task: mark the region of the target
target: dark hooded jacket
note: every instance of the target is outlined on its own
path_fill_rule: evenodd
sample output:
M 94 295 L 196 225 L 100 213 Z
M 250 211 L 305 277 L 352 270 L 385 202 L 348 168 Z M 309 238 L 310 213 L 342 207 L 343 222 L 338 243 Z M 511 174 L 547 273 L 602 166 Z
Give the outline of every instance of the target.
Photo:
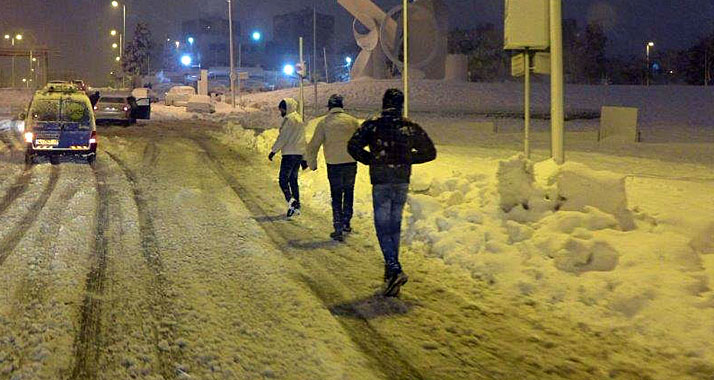
M 411 165 L 433 161 L 436 157 L 436 150 L 433 143 L 425 131 L 417 124 L 403 117 L 401 111 L 397 109 L 385 109 L 380 117 L 364 122 L 348 143 L 348 151 L 352 157 L 363 164 L 370 166 L 370 175 L 372 185 L 409 183 L 411 175 Z M 369 151 L 365 150 L 368 145 Z

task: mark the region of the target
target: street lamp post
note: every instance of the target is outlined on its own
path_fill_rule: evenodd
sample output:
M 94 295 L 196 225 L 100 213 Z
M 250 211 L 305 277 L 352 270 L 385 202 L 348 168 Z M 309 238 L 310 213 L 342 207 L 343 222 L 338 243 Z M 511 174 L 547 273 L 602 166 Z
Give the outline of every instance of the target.
M 7 40 L 11 40 L 11 44 L 13 48 L 14 48 L 16 40 L 20 42 L 23 38 L 23 34 L 17 34 L 13 36 L 9 35 L 10 34 L 5 34 L 4 37 Z M 15 59 L 14 52 L 11 60 L 12 62 L 11 75 L 11 86 L 15 88 Z
M 650 50 L 655 46 L 654 42 L 651 41 L 646 44 L 646 60 L 647 64 L 646 81 L 646 86 L 650 86 L 651 69 L 650 56 Z
M 230 75 L 229 73 L 231 91 L 232 103 L 232 107 L 235 108 L 236 106 L 236 97 L 235 84 L 236 74 L 234 70 L 234 50 L 233 33 L 232 10 L 232 0 L 227 0 L 228 4 L 229 30 L 229 40 L 230 48 L 229 46 L 230 54 Z
M 122 3 L 123 23 L 123 28 L 122 33 L 125 37 L 126 35 L 126 4 Z M 112 1 L 112 7 L 117 8 L 120 4 L 118 1 Z M 122 56 L 124 52 L 124 47 L 122 43 L 120 53 Z

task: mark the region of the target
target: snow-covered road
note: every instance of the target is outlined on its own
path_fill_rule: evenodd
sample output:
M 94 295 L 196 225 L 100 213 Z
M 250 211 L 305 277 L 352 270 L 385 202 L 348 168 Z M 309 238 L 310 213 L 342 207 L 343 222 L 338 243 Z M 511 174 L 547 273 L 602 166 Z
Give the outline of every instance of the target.
M 356 231 L 344 245 L 328 240 L 329 204 L 317 178 L 325 176 L 324 170 L 304 176 L 308 208 L 298 220 L 288 222 L 282 219 L 283 202 L 275 183 L 276 168 L 266 161 L 260 149 L 250 150 L 230 139 L 222 127 L 206 121 L 154 122 L 129 128 L 100 128 L 100 154 L 95 168 L 68 159 L 55 167 L 46 162 L 25 170 L 15 144 L 0 146 L 0 375 L 0 379 L 398 379 L 602 379 L 694 379 L 714 376 L 714 366 L 707 362 L 708 355 L 675 347 L 668 351 L 648 344 L 637 329 L 586 323 L 535 297 L 516 297 L 487 278 L 478 278 L 468 265 L 455 265 L 412 244 L 403 258 L 412 279 L 399 299 L 386 299 L 374 295 L 381 282 L 382 263 L 363 193 L 358 199 Z M 438 165 L 452 166 L 475 151 L 445 144 Z M 473 160 L 473 171 L 484 170 L 484 157 L 504 155 L 499 150 L 485 150 Z M 641 192 L 652 191 L 656 180 L 637 179 L 629 185 Z M 655 200 L 640 207 L 665 219 Z M 364 191 L 363 176 L 358 189 Z

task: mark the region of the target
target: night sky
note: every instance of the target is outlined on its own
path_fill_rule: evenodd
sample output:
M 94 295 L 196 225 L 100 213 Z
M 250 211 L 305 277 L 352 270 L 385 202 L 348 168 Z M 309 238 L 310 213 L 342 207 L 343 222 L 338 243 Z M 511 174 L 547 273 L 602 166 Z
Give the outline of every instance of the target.
M 111 40 L 108 30 L 121 27 L 121 12 L 111 8 L 109 0 L 4 0 L 0 20 L 0 34 L 18 30 L 31 31 L 39 41 L 60 51 L 61 55 L 53 60 L 53 68 L 65 70 L 72 67 L 89 80 L 104 79 L 111 66 Z M 616 1 L 586 0 L 564 0 L 564 17 L 577 19 L 581 25 L 591 20 L 600 21 L 605 25 L 611 42 L 609 49 L 611 53 L 621 55 L 640 54 L 647 40 L 654 40 L 659 48 L 686 48 L 698 38 L 714 30 L 714 0 L 620 0 Z M 157 42 L 166 35 L 179 32 L 181 20 L 193 18 L 200 14 L 226 14 L 226 0 L 128 0 L 128 31 L 137 22 L 148 22 Z M 241 21 L 245 37 L 253 29 L 260 29 L 268 39 L 272 38 L 272 16 L 313 4 L 311 0 L 234 0 L 236 17 Z M 502 28 L 503 0 L 448 0 L 452 26 L 469 27 L 488 22 Z M 335 0 L 317 0 L 319 11 L 337 16 L 337 45 L 351 40 L 351 18 Z M 398 4 L 400 0 L 376 0 L 383 8 Z

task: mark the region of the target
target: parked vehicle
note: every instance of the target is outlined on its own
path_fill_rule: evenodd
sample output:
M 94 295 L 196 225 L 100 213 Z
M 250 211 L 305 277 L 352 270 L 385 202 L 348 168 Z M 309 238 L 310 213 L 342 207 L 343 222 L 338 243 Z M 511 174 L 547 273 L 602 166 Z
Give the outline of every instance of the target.
M 131 95 L 135 97 L 137 99 L 150 99 L 151 103 L 156 103 L 159 101 L 158 96 L 155 91 L 149 88 L 136 88 L 132 90 Z
M 24 140 L 26 144 L 25 161 L 27 165 L 32 165 L 36 156 L 48 156 L 52 164 L 58 164 L 61 155 L 78 155 L 86 158 L 91 165 L 96 157 L 97 142 L 96 123 L 90 101 L 86 94 L 78 89 L 74 85 L 64 86 L 57 84 L 50 84 L 35 93 L 27 113 L 21 116 L 25 121 Z
M 136 104 L 132 105 L 130 101 L 130 97 L 126 97 L 119 95 L 107 95 L 101 97 L 94 107 L 94 112 L 97 122 L 119 122 L 126 126 L 135 123 L 137 119 L 150 119 L 150 100 L 146 98 L 140 99 L 136 99 Z
M 165 98 L 165 105 L 170 106 L 178 106 L 183 107 L 187 106 L 188 102 L 192 96 L 196 95 L 196 92 L 194 88 L 190 86 L 175 86 L 170 89 Z

